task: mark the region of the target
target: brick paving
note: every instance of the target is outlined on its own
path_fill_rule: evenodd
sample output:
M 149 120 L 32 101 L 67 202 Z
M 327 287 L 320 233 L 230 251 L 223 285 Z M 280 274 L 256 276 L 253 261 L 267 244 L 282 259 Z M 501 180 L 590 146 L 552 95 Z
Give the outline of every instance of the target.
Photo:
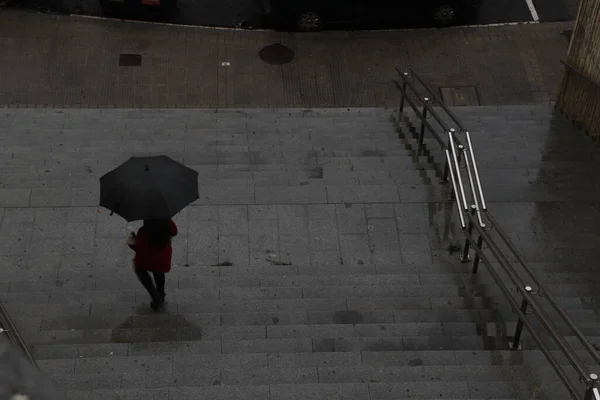
M 476 86 L 481 105 L 549 102 L 554 98 L 562 71 L 559 60 L 564 57 L 568 42 L 560 32 L 571 27 L 571 23 L 552 23 L 514 26 L 411 31 L 347 33 L 292 34 L 263 31 L 218 30 L 70 17 L 60 17 L 5 10 L 0 16 L 0 75 L 0 104 L 13 107 L 205 107 L 210 108 L 241 107 L 273 107 L 394 106 L 398 96 L 390 81 L 394 76 L 393 66 L 413 66 L 435 88 L 451 86 Z M 269 65 L 257 55 L 262 47 L 277 42 L 289 46 L 295 53 L 294 61 L 285 65 Z M 140 67 L 118 66 L 119 53 L 143 54 Z

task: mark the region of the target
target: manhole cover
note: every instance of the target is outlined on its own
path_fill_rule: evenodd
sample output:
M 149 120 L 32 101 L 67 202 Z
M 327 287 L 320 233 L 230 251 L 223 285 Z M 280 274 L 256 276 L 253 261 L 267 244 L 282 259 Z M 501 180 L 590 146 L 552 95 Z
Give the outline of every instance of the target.
M 262 48 L 259 52 L 259 57 L 265 62 L 272 65 L 281 65 L 290 63 L 294 59 L 295 55 L 293 51 L 289 48 L 285 46 L 280 43 L 275 43 Z
M 142 58 L 141 54 L 120 54 L 119 57 L 119 66 L 141 66 Z
M 475 87 L 469 87 L 444 87 L 440 89 L 443 101 L 446 105 L 451 106 L 476 106 L 480 105 L 476 89 Z

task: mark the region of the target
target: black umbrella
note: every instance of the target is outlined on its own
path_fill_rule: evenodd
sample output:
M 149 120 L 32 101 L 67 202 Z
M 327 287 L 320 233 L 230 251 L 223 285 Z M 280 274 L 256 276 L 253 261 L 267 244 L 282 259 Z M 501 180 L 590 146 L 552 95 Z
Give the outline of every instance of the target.
M 177 162 L 165 155 L 149 157 L 133 157 L 115 169 L 102 176 L 100 180 L 100 205 L 125 218 L 128 222 L 147 219 L 168 219 L 172 217 L 189 204 L 199 198 L 198 189 L 198 172 L 191 169 Z

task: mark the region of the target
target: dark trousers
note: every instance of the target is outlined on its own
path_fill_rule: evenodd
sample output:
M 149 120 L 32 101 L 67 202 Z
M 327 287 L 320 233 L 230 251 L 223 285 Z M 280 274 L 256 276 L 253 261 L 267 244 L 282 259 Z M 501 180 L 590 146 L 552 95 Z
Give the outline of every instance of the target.
M 154 282 L 149 272 L 142 268 L 135 267 L 134 269 L 137 276 L 139 280 L 148 292 L 154 301 L 160 301 L 164 299 L 165 293 L 164 287 L 165 285 L 165 273 L 153 272 Z

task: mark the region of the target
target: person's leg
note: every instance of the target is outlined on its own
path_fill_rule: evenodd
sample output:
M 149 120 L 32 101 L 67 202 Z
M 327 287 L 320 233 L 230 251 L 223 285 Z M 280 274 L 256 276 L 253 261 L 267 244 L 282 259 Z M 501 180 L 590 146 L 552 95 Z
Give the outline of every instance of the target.
M 152 281 L 152 279 L 149 274 L 145 269 L 136 267 L 134 269 L 137 277 L 147 291 L 150 295 L 152 299 L 152 303 L 154 304 L 161 301 L 161 298 L 159 294 Z
M 153 274 L 154 280 L 156 284 L 156 288 L 160 296 L 162 297 L 163 301 L 166 296 L 165 291 L 165 273 L 159 272 L 153 272 Z

